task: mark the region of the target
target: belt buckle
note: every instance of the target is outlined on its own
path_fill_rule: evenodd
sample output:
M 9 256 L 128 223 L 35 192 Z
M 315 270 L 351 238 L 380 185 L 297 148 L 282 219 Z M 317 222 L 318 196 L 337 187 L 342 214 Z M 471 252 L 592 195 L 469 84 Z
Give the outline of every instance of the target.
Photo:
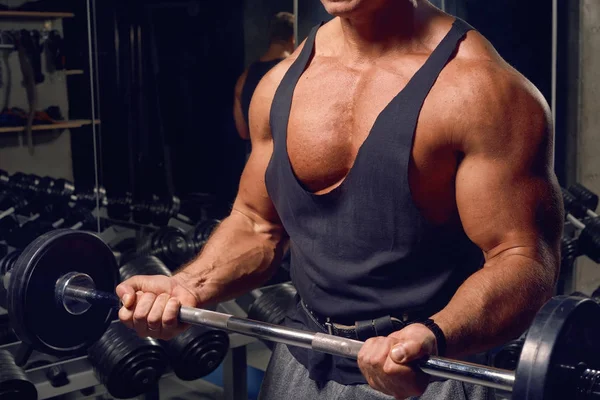
M 324 324 L 327 328 L 329 335 L 333 335 L 333 324 L 332 324 L 329 316 L 328 318 L 327 316 L 326 321 Z

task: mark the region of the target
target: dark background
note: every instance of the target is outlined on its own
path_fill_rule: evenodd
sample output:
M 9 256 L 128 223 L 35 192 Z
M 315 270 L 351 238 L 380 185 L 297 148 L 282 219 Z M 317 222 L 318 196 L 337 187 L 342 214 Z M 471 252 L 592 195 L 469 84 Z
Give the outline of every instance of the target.
M 209 1 L 96 0 L 94 16 L 97 40 L 99 110 L 103 121 L 98 143 L 101 150 L 101 183 L 114 195 L 131 190 L 138 199 L 154 193 L 161 195 L 176 194 L 182 198 L 195 193 L 209 193 L 228 206 L 234 198 L 244 161 L 244 143 L 237 137 L 232 116 L 232 96 L 236 79 L 246 66 L 266 49 L 266 34 L 269 18 L 278 11 L 292 11 L 292 1 L 265 0 L 217 2 Z M 551 2 L 547 0 L 504 0 L 491 2 L 484 0 L 445 0 L 447 10 L 464 19 L 486 36 L 506 60 L 535 84 L 551 103 L 551 71 L 552 17 Z M 329 18 L 319 0 L 298 0 L 298 32 L 300 42 L 314 25 Z M 569 128 L 557 120 L 556 144 L 556 170 L 561 181 L 565 180 L 568 161 L 566 137 Z M 86 64 L 87 26 L 84 18 L 74 18 L 65 29 L 79 30 L 81 41 L 73 52 Z M 77 181 L 87 181 L 91 174 L 86 163 L 74 161 Z M 85 2 L 64 0 L 80 15 L 85 15 Z M 89 115 L 89 101 L 84 104 L 85 89 L 78 105 Z M 574 67 L 559 58 L 559 71 Z M 90 149 L 89 138 L 73 146 Z M 568 107 L 558 102 L 557 107 Z
M 102 117 L 102 131 L 98 144 L 101 148 L 101 182 L 107 189 L 109 196 L 118 196 L 130 191 L 138 201 L 155 194 L 164 197 L 175 194 L 183 198 L 192 194 L 205 193 L 212 195 L 227 208 L 234 198 L 244 162 L 245 145 L 236 132 L 232 115 L 233 93 L 235 82 L 246 66 L 266 50 L 269 19 L 279 11 L 293 11 L 293 1 L 270 0 L 214 2 L 210 1 L 103 0 L 93 2 L 93 16 L 98 58 L 98 108 Z M 85 4 L 74 4 L 82 16 L 85 12 Z M 78 29 L 88 28 L 79 23 Z

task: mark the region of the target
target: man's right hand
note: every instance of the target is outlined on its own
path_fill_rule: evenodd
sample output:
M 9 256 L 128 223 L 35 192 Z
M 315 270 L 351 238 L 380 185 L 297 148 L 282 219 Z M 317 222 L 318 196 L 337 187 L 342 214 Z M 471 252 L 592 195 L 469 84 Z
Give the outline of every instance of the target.
M 192 288 L 187 287 L 179 276 L 170 277 L 160 276 L 134 276 L 117 286 L 116 291 L 123 304 L 119 312 L 119 318 L 128 327 L 135 330 L 140 337 L 151 337 L 168 341 L 188 328 L 188 324 L 183 324 L 178 321 L 178 313 L 181 306 L 198 307 L 199 302 Z

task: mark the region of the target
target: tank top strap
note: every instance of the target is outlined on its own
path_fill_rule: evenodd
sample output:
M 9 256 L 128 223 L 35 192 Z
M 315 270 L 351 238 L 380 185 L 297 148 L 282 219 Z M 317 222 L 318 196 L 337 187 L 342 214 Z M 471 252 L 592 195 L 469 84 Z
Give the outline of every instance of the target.
M 287 126 L 291 109 L 293 94 L 296 85 L 307 66 L 313 54 L 316 35 L 318 30 L 323 25 L 322 21 L 311 30 L 298 57 L 286 73 L 279 86 L 276 91 L 272 105 L 270 115 L 270 124 L 274 142 L 281 142 L 285 143 L 287 135 Z
M 411 101 L 416 103 L 422 105 L 441 72 L 455 53 L 459 44 L 463 39 L 467 32 L 474 29 L 471 25 L 460 19 L 456 18 L 450 30 L 433 52 L 422 67 L 417 72 L 405 90 L 410 93 Z

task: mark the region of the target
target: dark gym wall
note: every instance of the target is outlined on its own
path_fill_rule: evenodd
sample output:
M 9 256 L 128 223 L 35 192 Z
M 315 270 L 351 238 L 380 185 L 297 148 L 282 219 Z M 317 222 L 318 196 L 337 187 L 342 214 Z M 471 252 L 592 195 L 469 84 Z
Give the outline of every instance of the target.
M 563 2 L 559 1 L 557 13 L 558 24 L 557 41 L 557 68 L 555 126 L 556 171 L 560 182 L 563 187 L 567 187 L 577 182 L 577 138 L 579 129 L 580 79 L 580 14 L 581 10 L 579 1 L 573 1 Z
M 279 12 L 293 12 L 293 0 L 252 0 L 244 2 L 244 27 L 245 49 L 245 66 L 249 65 L 262 55 L 268 46 L 268 30 L 270 21 L 272 16 Z M 298 1 L 303 3 L 303 0 Z
M 300 44 L 308 35 L 311 29 L 320 22 L 325 22 L 331 19 L 333 17 L 327 13 L 319 0 L 297 0 L 298 2 L 297 22 L 298 28 L 298 36 L 297 43 Z
M 106 0 L 97 4 L 98 34 L 100 85 L 100 100 L 103 119 L 107 121 L 103 133 L 104 184 L 109 192 L 131 190 L 138 199 L 153 193 L 163 195 L 174 193 L 181 197 L 194 193 L 211 193 L 224 202 L 230 202 L 236 192 L 243 161 L 243 145 L 236 135 L 231 111 L 233 87 L 244 66 L 243 8 L 241 0 L 228 2 L 133 0 L 125 2 Z
M 551 100 L 552 26 L 552 2 L 548 0 L 504 0 L 500 1 L 478 0 L 447 0 L 448 3 L 456 3 L 455 8 L 460 11 L 457 15 L 471 24 L 489 40 L 504 59 L 534 83 L 544 95 L 549 104 Z

